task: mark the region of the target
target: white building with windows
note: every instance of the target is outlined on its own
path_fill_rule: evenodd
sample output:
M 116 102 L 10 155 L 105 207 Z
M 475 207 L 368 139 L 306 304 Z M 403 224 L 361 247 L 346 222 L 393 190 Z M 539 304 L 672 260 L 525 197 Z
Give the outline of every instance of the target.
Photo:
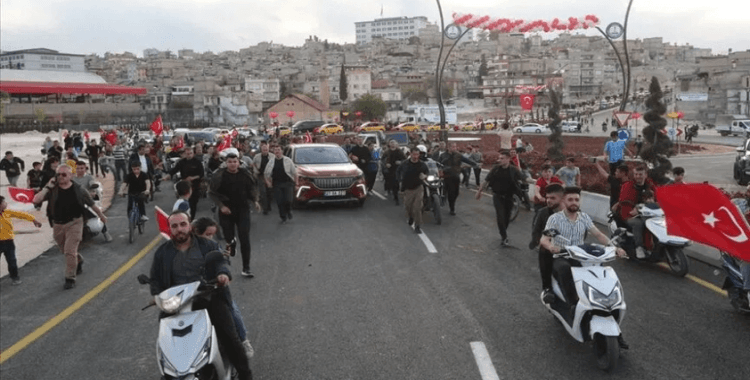
M 360 45 L 370 43 L 374 37 L 378 37 L 403 40 L 415 36 L 419 36 L 419 30 L 425 27 L 428 23 L 427 17 L 422 16 L 412 17 L 413 18 L 406 17 L 384 18 L 361 22 L 355 22 L 356 39 L 356 43 Z
M 361 65 L 345 65 L 345 70 L 347 81 L 347 91 L 348 99 L 341 99 L 344 101 L 355 101 L 364 95 L 370 93 L 372 80 L 370 67 Z
M 279 79 L 261 79 L 245 78 L 245 92 L 259 94 L 264 102 L 279 102 L 281 93 L 280 88 L 280 83 Z
M 5 69 L 36 70 L 79 72 L 85 72 L 85 55 L 65 54 L 54 50 L 42 48 L 30 49 L 3 52 L 0 56 L 0 68 Z

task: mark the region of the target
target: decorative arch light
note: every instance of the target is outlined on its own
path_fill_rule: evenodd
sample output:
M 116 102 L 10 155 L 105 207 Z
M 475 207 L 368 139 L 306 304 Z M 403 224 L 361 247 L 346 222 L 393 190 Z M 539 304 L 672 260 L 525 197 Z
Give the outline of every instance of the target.
M 586 29 L 599 25 L 600 21 L 598 17 L 594 15 L 587 15 L 581 18 L 571 17 L 565 19 L 555 18 L 551 20 L 528 20 L 501 18 L 494 18 L 487 16 L 469 14 L 453 13 L 453 19 L 455 24 L 469 28 L 476 28 L 504 33 L 509 33 L 518 32 L 522 33 L 535 32 L 549 32 L 568 31 L 582 29 Z

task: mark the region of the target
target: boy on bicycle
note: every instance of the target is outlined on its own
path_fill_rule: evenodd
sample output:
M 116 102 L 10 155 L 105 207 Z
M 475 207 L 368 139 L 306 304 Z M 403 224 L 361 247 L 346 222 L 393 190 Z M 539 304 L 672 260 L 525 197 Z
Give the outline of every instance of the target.
M 144 222 L 150 219 L 146 216 L 144 199 L 150 194 L 150 182 L 148 174 L 141 171 L 141 163 L 138 161 L 131 161 L 131 172 L 125 177 L 120 190 L 120 194 L 123 198 L 127 193 L 128 197 L 128 206 L 127 211 L 129 216 L 132 209 L 132 205 L 134 200 L 137 202 L 140 215 L 140 221 Z

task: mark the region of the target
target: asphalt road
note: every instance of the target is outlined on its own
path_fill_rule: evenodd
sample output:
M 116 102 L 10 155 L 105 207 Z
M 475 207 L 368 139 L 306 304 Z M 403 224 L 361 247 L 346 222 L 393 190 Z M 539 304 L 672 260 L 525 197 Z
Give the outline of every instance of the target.
M 239 263 L 234 263 L 233 295 L 242 310 L 256 354 L 252 364 L 256 379 L 481 379 L 471 342 L 482 342 L 500 379 L 598 379 L 606 376 L 596 368 L 589 345 L 576 343 L 541 305 L 537 254 L 527 249 L 531 214 L 523 210 L 510 229 L 511 247 L 501 248 L 490 197 L 475 201 L 474 192 L 462 189 L 456 217 L 446 216 L 439 227 L 427 216 L 423 230 L 438 252 L 430 253 L 421 239 L 407 226 L 402 208 L 372 195 L 363 208 L 335 206 L 296 210 L 293 222 L 280 226 L 278 216 L 253 214 L 252 232 L 254 280 L 239 277 Z M 0 347 L 6 360 L 9 348 L 50 320 L 60 322 L 43 335 L 22 341 L 28 344 L 0 366 L 1 379 L 159 379 L 155 355 L 157 315 L 155 308 L 139 311 L 150 299 L 147 287 L 137 284 L 136 275 L 149 271 L 153 250 L 123 275 L 66 318 L 53 318 L 103 281 L 156 237 L 153 220 L 148 223 L 149 230 L 132 245 L 125 240 L 125 201 L 118 199 L 108 213 L 116 241 L 104 245 L 99 237 L 82 248 L 87 263 L 75 289 L 63 292 L 63 261 L 55 247 L 22 269 L 24 284 L 12 287 L 8 278 L 0 280 Z M 657 267 L 617 261 L 613 263 L 624 287 L 628 311 L 622 329 L 632 348 L 623 354 L 619 369 L 607 377 L 634 379 L 750 379 L 750 355 L 746 340 L 750 319 L 735 313 L 725 297 L 686 279 L 675 278 Z M 175 201 L 171 193 L 157 193 L 156 203 L 166 210 Z M 199 214 L 208 215 L 208 200 L 199 204 Z

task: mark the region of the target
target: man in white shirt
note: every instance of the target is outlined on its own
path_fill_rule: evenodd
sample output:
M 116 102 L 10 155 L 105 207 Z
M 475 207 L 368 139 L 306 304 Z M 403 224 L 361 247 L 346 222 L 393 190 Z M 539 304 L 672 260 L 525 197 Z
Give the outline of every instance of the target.
M 501 143 L 500 150 L 512 150 L 512 144 L 513 133 L 511 129 L 509 124 L 506 122 L 502 124 L 502 125 L 497 134 L 501 138 L 500 145 Z

